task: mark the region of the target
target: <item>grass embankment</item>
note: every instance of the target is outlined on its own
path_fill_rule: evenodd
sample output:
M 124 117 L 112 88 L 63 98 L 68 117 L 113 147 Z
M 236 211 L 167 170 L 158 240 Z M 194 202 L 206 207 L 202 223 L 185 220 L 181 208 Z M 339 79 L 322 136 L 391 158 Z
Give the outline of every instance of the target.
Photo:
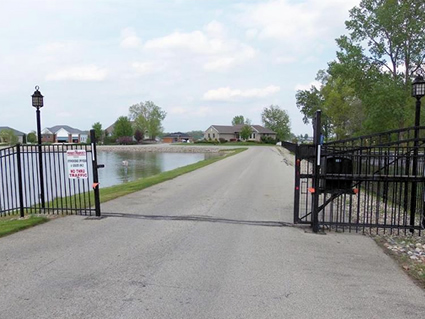
M 177 177 L 184 174 L 188 173 L 216 162 L 223 159 L 237 154 L 246 150 L 248 148 L 239 148 L 237 149 L 226 149 L 224 156 L 217 157 L 208 159 L 156 175 L 150 177 L 139 179 L 135 181 L 100 189 L 100 199 L 101 203 L 132 193 Z M 46 222 L 50 219 L 40 216 L 30 216 L 31 217 L 19 218 L 16 216 L 6 216 L 0 218 L 0 237 Z M 80 205 L 83 206 L 89 203 L 94 203 L 94 198 L 93 191 L 91 191 L 89 196 L 84 197 L 83 201 L 75 196 L 71 196 L 66 198 L 57 198 L 52 202 L 46 203 L 46 207 L 56 207 L 61 206 L 60 203 L 67 203 L 71 204 L 73 209 L 78 209 Z
M 9 217 L 4 217 L 0 219 L 0 237 L 2 237 L 19 231 L 25 229 L 32 227 L 36 225 L 44 223 L 48 221 L 49 219 L 45 217 L 35 216 L 31 216 L 27 218 L 19 219 L 13 219 L 8 216 Z

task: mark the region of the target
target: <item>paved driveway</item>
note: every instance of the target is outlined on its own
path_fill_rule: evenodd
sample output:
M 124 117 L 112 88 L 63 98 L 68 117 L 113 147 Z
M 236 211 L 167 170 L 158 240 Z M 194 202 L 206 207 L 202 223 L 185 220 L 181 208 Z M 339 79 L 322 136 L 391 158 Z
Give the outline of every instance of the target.
M 273 147 L 252 147 L 247 151 L 173 180 L 104 204 L 101 210 L 109 217 L 99 220 L 90 220 L 77 216 L 61 218 L 25 231 L 0 239 L 0 318 L 271 318 L 423 318 L 425 313 L 425 295 L 371 239 L 360 235 L 338 234 L 316 235 L 302 229 L 287 226 L 292 220 L 293 174 L 289 154 L 286 159 Z

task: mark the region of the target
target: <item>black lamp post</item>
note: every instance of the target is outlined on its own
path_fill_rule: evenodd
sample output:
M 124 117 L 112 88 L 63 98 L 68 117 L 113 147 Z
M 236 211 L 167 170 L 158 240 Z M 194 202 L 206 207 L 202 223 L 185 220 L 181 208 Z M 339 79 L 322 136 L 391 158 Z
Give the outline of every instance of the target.
M 36 108 L 37 133 L 38 141 L 38 154 L 39 160 L 40 192 L 40 196 L 41 206 L 44 210 L 45 206 L 44 185 L 43 167 L 42 148 L 41 128 L 40 109 L 43 105 L 43 96 L 39 90 L 38 86 L 35 87 L 36 90 L 32 96 L 32 106 Z
M 417 174 L 418 158 L 419 132 L 420 121 L 420 117 L 421 99 L 425 94 L 425 81 L 422 75 L 417 75 L 412 84 L 412 97 L 416 98 L 415 126 L 414 137 L 413 164 L 412 162 L 412 174 L 415 178 Z M 417 187 L 417 182 L 413 182 L 411 192 L 411 203 L 410 224 L 413 228 L 415 218 L 416 209 Z M 423 224 L 425 221 L 422 221 Z M 412 227 L 411 231 L 413 231 Z

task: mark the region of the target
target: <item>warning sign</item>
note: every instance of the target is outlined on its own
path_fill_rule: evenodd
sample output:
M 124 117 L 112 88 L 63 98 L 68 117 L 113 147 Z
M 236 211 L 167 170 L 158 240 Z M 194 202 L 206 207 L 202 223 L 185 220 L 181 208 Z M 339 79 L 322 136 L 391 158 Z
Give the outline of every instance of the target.
M 86 151 L 84 150 L 69 150 L 68 149 L 67 154 L 68 177 L 71 179 L 87 179 L 88 177 L 87 166 L 87 162 Z

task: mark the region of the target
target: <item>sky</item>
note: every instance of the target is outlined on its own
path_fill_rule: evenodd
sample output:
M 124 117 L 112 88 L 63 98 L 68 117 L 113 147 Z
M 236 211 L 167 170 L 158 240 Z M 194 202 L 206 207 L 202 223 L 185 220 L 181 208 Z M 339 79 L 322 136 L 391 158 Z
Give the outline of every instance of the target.
M 36 130 L 36 113 L 31 104 L 31 97 L 37 84 L 44 97 L 44 106 L 41 110 L 42 128 L 65 124 L 83 130 L 88 130 L 98 121 L 104 129 L 114 123 L 119 116 L 127 116 L 130 105 L 151 100 L 167 113 L 163 126 L 165 132 L 205 130 L 211 125 L 230 125 L 234 116 L 242 115 L 254 124 L 261 124 L 261 112 L 266 106 L 277 105 L 288 113 L 291 121 L 291 129 L 294 134 L 312 134 L 311 125 L 304 125 L 295 98 L 296 91 L 311 88 L 318 70 L 326 69 L 329 62 L 335 59 L 337 48 L 335 39 L 346 33 L 344 22 L 349 18 L 348 10 L 359 4 L 360 0 L 134 0 L 0 0 L 0 126 L 8 126 L 26 133 Z

